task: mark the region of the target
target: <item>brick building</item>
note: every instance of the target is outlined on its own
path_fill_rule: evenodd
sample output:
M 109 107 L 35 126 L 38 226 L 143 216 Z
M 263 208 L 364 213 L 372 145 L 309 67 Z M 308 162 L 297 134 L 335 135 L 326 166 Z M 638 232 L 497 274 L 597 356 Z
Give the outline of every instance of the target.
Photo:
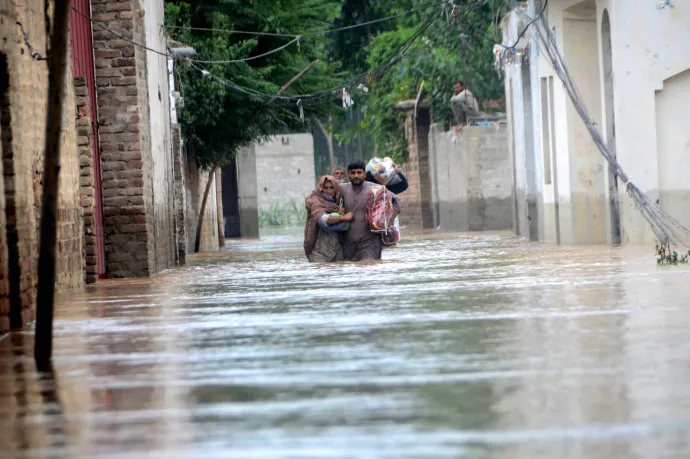
M 164 0 L 72 0 L 70 19 L 70 62 L 64 106 L 59 201 L 57 290 L 78 290 L 100 278 L 150 276 L 184 261 L 185 241 L 181 241 L 189 220 L 196 222 L 197 211 L 178 207 L 197 197 L 198 189 L 185 189 L 185 175 L 188 182 L 203 183 L 208 177 L 190 166 L 194 159 L 178 160 L 184 157 L 180 140 L 174 142 L 168 67 L 167 38 L 163 29 Z M 47 40 L 44 0 L 0 0 L 0 144 L 2 185 L 0 189 L 0 334 L 33 320 L 36 297 L 38 248 L 48 83 L 45 57 Z M 217 232 L 218 209 L 214 203 L 208 206 L 204 229 Z M 202 249 L 210 250 L 218 248 L 217 238 L 208 238 Z

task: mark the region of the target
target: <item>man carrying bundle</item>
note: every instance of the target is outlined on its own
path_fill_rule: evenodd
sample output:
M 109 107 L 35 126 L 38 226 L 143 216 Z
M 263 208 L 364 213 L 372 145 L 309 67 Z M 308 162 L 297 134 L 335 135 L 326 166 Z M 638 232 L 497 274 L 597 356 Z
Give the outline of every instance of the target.
M 361 161 L 355 161 L 348 166 L 349 183 L 341 184 L 341 190 L 344 201 L 344 207 L 354 214 L 354 219 L 351 223 L 349 231 L 343 235 L 343 251 L 345 260 L 357 261 L 369 259 L 377 260 L 381 259 L 382 245 L 381 234 L 372 232 L 367 220 L 367 207 L 371 189 L 377 187 L 376 184 L 366 181 L 366 165 Z M 396 213 L 400 213 L 400 207 L 396 197 L 393 201 Z

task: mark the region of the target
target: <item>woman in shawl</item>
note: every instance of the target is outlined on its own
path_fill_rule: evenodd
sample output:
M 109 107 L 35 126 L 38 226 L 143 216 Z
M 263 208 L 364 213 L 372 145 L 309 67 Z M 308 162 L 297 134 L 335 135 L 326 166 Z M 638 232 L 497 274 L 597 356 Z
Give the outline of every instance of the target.
M 346 213 L 341 206 L 341 191 L 339 183 L 333 176 L 327 175 L 320 178 L 314 191 L 306 198 L 305 205 L 307 212 L 307 219 L 305 227 L 304 250 L 309 262 L 326 262 L 343 260 L 343 251 L 338 232 L 346 231 L 354 217 L 352 213 Z

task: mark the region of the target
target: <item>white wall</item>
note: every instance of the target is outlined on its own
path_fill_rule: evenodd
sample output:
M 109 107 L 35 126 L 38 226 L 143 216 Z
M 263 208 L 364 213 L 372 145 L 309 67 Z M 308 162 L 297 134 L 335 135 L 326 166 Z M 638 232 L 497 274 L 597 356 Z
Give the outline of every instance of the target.
M 690 154 L 690 69 L 682 73 L 674 76 L 664 82 L 663 90 L 656 92 L 656 122 L 658 149 L 659 179 L 659 193 L 660 203 L 663 208 L 687 227 L 690 228 Z
M 605 136 L 607 123 L 603 72 L 601 26 L 604 9 L 608 9 L 611 25 L 614 113 L 616 138 L 614 146 L 620 163 L 633 181 L 655 201 L 659 196 L 659 190 L 670 190 L 661 204 L 681 220 L 688 214 L 685 202 L 690 202 L 690 187 L 684 179 L 689 171 L 687 134 L 688 106 L 687 98 L 690 93 L 690 77 L 682 73 L 690 68 L 690 55 L 686 45 L 690 40 L 690 3 L 676 1 L 673 8 L 657 9 L 658 2 L 610 0 L 550 0 L 547 12 L 548 20 L 575 82 L 586 101 L 591 115 Z M 607 167 L 572 108 L 562 85 L 539 49 L 536 39 L 531 42 L 532 106 L 535 145 L 533 153 L 535 162 L 538 193 L 542 200 L 544 225 L 540 239 L 552 242 L 571 243 L 606 242 L 612 240 Z M 622 242 L 654 242 L 654 235 L 625 192 L 625 187 L 619 184 Z M 527 171 L 520 171 L 524 145 L 520 132 L 522 124 L 519 106 L 514 123 L 517 185 L 523 188 Z M 520 77 L 519 68 L 507 70 L 506 97 L 519 105 Z M 551 183 L 544 183 L 544 152 L 549 153 L 545 140 L 553 138 L 555 148 L 550 157 Z M 553 98 L 542 105 L 541 78 L 554 77 Z M 543 136 L 542 127 L 551 125 L 542 121 L 542 107 L 553 103 L 553 129 Z M 509 14 L 504 25 L 509 35 L 514 33 L 515 25 Z M 509 106 L 509 114 L 517 111 Z
M 675 1 L 673 8 L 657 9 L 658 1 L 648 2 L 641 0 L 597 0 L 597 13 L 600 31 L 604 8 L 608 9 L 611 21 L 616 133 L 616 148 L 619 160 L 632 180 L 655 201 L 659 196 L 660 160 L 666 163 L 668 156 L 678 157 L 688 153 L 675 149 L 658 155 L 660 146 L 665 145 L 664 141 L 659 142 L 658 135 L 666 135 L 657 131 L 657 100 L 656 91 L 664 91 L 664 81 L 690 68 L 690 53 L 687 47 L 690 37 L 690 6 L 689 2 Z M 635 208 L 622 187 L 620 187 L 622 231 L 623 242 L 654 242 L 654 236 L 646 222 Z M 687 131 L 689 113 L 687 105 L 677 107 L 677 113 L 671 117 L 675 120 L 685 119 L 683 130 Z M 670 171 L 675 177 L 684 174 L 682 170 Z M 673 215 L 678 218 L 683 215 Z
M 175 242 L 174 205 L 171 120 L 170 115 L 170 94 L 167 57 L 147 50 L 147 80 L 148 92 L 151 152 L 153 179 L 154 224 L 157 264 L 161 269 L 174 265 Z M 165 54 L 166 50 L 166 41 L 164 30 L 161 26 L 164 22 L 164 0 L 144 0 L 146 39 L 147 47 Z
M 531 108 L 525 104 L 526 100 L 531 94 L 524 91 L 531 86 L 531 81 L 523 81 L 527 76 L 531 77 L 533 71 L 525 72 L 521 66 L 507 66 L 505 70 L 506 104 L 508 123 L 508 139 L 512 160 L 515 200 L 515 231 L 520 237 L 530 238 L 531 234 L 530 221 L 530 200 L 534 203 L 538 192 L 539 172 L 534 168 L 541 168 L 535 161 L 535 151 L 534 144 L 526 134 L 534 118 L 530 120 L 526 109 Z M 526 26 L 528 22 L 523 15 L 512 12 L 505 17 L 503 25 L 503 43 L 514 44 L 518 36 Z M 524 46 L 529 40 L 530 32 L 529 29 L 517 47 Z M 522 66 L 529 66 L 529 61 L 525 61 Z M 534 105 L 534 99 L 532 99 L 532 108 Z
M 304 207 L 304 198 L 314 190 L 316 182 L 315 172 L 313 138 L 311 134 L 290 134 L 286 135 L 279 135 L 266 142 L 258 143 L 256 147 L 256 159 L 258 207 L 264 211 L 269 209 L 275 204 L 283 206 L 294 202 L 299 208 Z

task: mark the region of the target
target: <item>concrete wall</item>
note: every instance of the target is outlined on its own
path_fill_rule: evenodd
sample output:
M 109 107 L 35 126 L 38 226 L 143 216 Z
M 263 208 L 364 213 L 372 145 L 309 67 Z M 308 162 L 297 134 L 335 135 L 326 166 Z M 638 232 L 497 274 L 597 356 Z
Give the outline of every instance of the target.
M 605 243 L 609 238 L 609 227 L 606 177 L 607 171 L 605 161 L 576 110 L 573 103 L 568 99 L 566 103 L 567 141 L 567 156 L 559 154 L 559 164 L 568 164 L 570 175 L 570 200 L 561 205 L 561 228 L 571 230 L 572 234 L 564 242 L 581 243 Z M 563 53 L 573 79 L 577 82 L 581 96 L 595 122 L 601 126 L 601 101 L 599 60 L 596 51 L 598 46 L 597 37 L 596 11 L 591 2 L 582 2 L 563 11 Z
M 268 210 L 276 204 L 284 206 L 293 202 L 302 207 L 306 196 L 313 191 L 316 182 L 314 160 L 313 138 L 311 134 L 290 134 L 277 136 L 266 142 L 257 143 L 255 147 L 256 163 L 256 173 L 258 208 L 264 210 Z
M 185 157 L 186 166 L 185 171 L 185 178 L 187 215 L 186 226 L 187 242 L 188 254 L 194 251 L 198 220 L 203 194 L 209 178 L 209 173 L 200 171 L 197 165 L 195 156 L 186 152 Z M 203 220 L 200 247 L 201 252 L 218 250 L 219 246 L 218 241 L 218 234 L 216 193 L 215 180 L 210 189 L 205 209 L 205 215 Z
M 44 1 L 28 0 L 24 2 L 0 2 L 0 35 L 7 38 L 0 42 L 0 145 L 3 162 L 2 171 L 3 184 L 0 202 L 0 264 L 0 332 L 6 331 L 9 324 L 18 327 L 33 319 L 37 277 L 37 257 L 43 177 L 43 153 L 45 138 L 45 121 L 48 90 L 47 63 L 32 58 L 16 21 L 21 23 L 35 52 L 45 53 L 46 45 L 44 10 Z M 56 286 L 59 290 L 81 289 L 84 284 L 82 249 L 83 241 L 82 212 L 79 188 L 80 175 L 75 122 L 75 99 L 71 71 L 67 72 L 63 116 L 61 170 L 58 201 L 58 258 Z
M 242 149 L 238 154 L 236 160 L 236 167 L 237 189 L 239 213 L 240 225 L 240 235 L 243 237 L 259 237 L 258 194 L 256 147 Z
M 631 180 L 653 201 L 657 200 L 687 226 L 690 221 L 685 203 L 690 202 L 690 187 L 681 177 L 687 173 L 688 147 L 683 138 L 687 116 L 686 96 L 690 80 L 684 73 L 690 68 L 690 56 L 685 45 L 690 36 L 690 5 L 676 1 L 673 7 L 658 9 L 656 3 L 635 5 L 619 0 L 552 0 L 547 10 L 548 20 L 574 80 L 587 104 L 590 114 L 606 137 Z M 534 157 L 544 219 L 542 240 L 565 243 L 611 242 L 618 239 L 618 225 L 622 242 L 653 243 L 655 236 L 622 187 L 612 183 L 607 167 L 573 109 L 561 84 L 533 39 L 530 48 L 530 69 L 533 102 L 531 114 L 520 110 L 508 110 L 515 127 L 531 117 L 536 141 L 532 152 L 526 152 Z M 518 68 L 506 71 L 506 94 L 508 98 L 520 89 L 515 77 Z M 518 15 L 511 13 L 504 22 L 505 38 L 513 38 L 517 32 Z M 518 180 L 524 166 L 518 161 L 515 168 Z M 513 152 L 518 159 L 520 147 L 516 145 Z M 532 15 L 536 5 L 531 1 Z
M 430 153 L 429 157 L 432 194 L 432 208 L 434 212 L 434 225 L 443 231 L 474 231 L 509 230 L 513 228 L 514 203 L 511 159 L 508 147 L 508 135 L 506 123 L 501 123 L 496 126 L 468 126 L 459 134 L 450 134 L 444 131 L 441 125 L 433 125 L 429 137 Z
M 174 182 L 172 146 L 170 95 L 167 56 L 146 50 L 149 119 L 151 138 L 151 175 L 153 210 L 153 225 L 155 253 L 155 264 L 158 271 L 175 265 L 176 253 Z M 166 40 L 165 31 L 161 26 L 164 22 L 164 12 L 165 6 L 163 0 L 144 0 L 143 4 L 147 47 L 166 54 Z
M 656 128 L 657 132 L 659 176 L 659 197 L 662 208 L 681 221 L 685 226 L 690 228 L 690 128 L 690 69 L 675 75 L 664 81 L 662 91 L 656 91 Z
M 674 139 L 668 138 L 669 131 L 659 130 L 658 125 L 670 126 L 659 119 L 682 124 L 681 131 L 687 131 L 687 105 L 678 104 L 674 108 L 663 106 L 659 114 L 657 102 L 665 91 L 675 92 L 688 90 L 689 81 L 681 76 L 690 66 L 690 56 L 686 44 L 690 36 L 690 5 L 686 2 L 673 2 L 674 6 L 660 10 L 656 8 L 657 3 L 633 6 L 620 0 L 597 0 L 597 18 L 600 32 L 603 13 L 607 9 L 611 21 L 612 55 L 614 81 L 616 149 L 620 162 L 633 181 L 654 200 L 660 197 L 658 191 L 664 187 L 660 182 L 666 180 L 661 169 L 675 163 L 688 155 L 687 145 L 684 149 Z M 620 192 L 622 237 L 624 242 L 652 242 L 654 237 L 647 223 L 643 220 L 622 187 Z M 675 198 L 667 194 L 662 206 L 672 210 L 682 208 L 682 203 L 688 203 L 690 185 L 686 182 L 673 193 Z M 685 207 L 685 213 L 674 213 L 674 217 L 683 222 L 686 226 L 690 225 L 690 215 Z M 675 177 L 685 176 L 688 171 L 681 168 L 670 172 Z M 670 80 L 680 76 L 677 86 Z
M 544 215 L 542 204 L 542 165 L 539 157 L 535 156 L 538 132 L 533 124 L 532 112 L 539 109 L 538 104 L 539 99 L 533 84 L 535 77 L 530 66 L 525 63 L 523 65 L 506 67 L 505 74 L 506 105 L 508 116 L 508 136 L 507 143 L 510 147 L 511 164 L 514 187 L 514 230 L 519 236 L 533 240 L 539 239 L 543 231 Z M 519 35 L 530 22 L 524 17 L 514 13 L 506 16 L 503 24 L 504 34 L 503 43 L 515 43 Z M 517 45 L 519 49 L 529 42 L 531 31 L 528 27 L 527 32 Z

